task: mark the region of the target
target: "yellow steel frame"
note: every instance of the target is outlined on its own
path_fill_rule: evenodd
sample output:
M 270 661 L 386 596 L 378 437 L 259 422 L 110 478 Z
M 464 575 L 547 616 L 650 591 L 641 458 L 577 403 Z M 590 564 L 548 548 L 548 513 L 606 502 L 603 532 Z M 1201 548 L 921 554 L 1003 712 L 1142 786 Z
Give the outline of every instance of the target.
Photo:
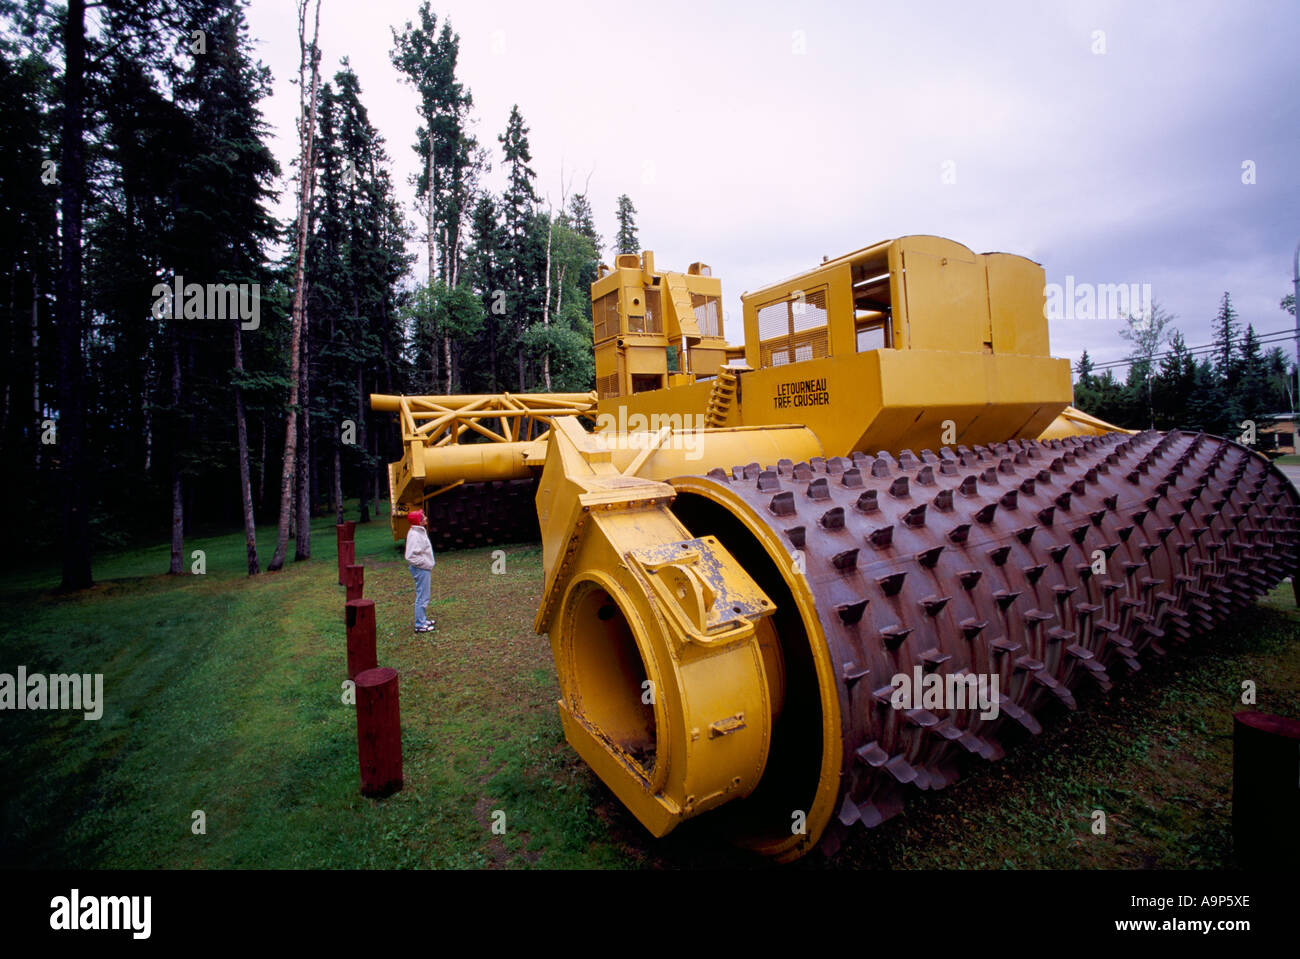
M 595 392 L 558 394 L 494 394 L 427 396 L 390 396 L 372 395 L 372 409 L 398 412 L 404 442 L 418 441 L 427 448 L 459 443 L 467 430 L 493 441 L 505 443 L 544 440 L 555 416 L 594 414 Z M 491 429 L 483 423 L 489 420 L 499 420 L 499 429 Z
M 522 478 L 531 474 L 530 462 L 544 455 L 546 441 L 556 419 L 595 414 L 595 392 L 554 394 L 482 394 L 433 396 L 371 395 L 372 410 L 398 413 L 404 448 L 403 459 L 389 465 L 390 520 L 395 538 L 402 539 L 407 532 L 406 511 L 466 482 Z

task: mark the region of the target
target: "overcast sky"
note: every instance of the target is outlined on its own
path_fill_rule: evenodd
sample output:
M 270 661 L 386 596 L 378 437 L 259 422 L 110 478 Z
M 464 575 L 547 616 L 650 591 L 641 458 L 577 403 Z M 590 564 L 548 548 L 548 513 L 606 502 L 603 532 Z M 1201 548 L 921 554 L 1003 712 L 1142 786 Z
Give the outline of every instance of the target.
M 947 236 L 981 252 L 1000 249 L 1042 262 L 1049 283 L 1147 283 L 1192 345 L 1206 344 L 1221 295 L 1228 290 L 1243 320 L 1263 333 L 1294 325 L 1277 301 L 1291 290 L 1292 257 L 1300 237 L 1300 107 L 1300 2 L 978 3 L 659 2 L 654 4 L 458 1 L 432 4 L 461 37 L 459 76 L 474 95 L 475 133 L 500 166 L 498 137 L 515 102 L 529 127 L 539 192 L 559 202 L 562 168 L 579 190 L 587 180 L 600 232 L 612 239 L 616 197 L 626 191 L 636 204 L 642 246 L 654 249 L 658 268 L 683 270 L 696 259 L 709 263 L 723 282 L 730 341 L 741 340 L 740 294 L 881 239 L 917 232 Z M 387 141 L 401 195 L 412 221 L 416 97 L 390 64 L 391 28 L 414 18 L 418 0 L 323 0 L 320 37 L 327 77 L 349 56 L 372 119 Z M 264 105 L 285 174 L 296 151 L 296 18 L 293 0 L 253 0 L 247 13 L 259 56 L 275 73 L 274 97 Z M 1084 347 L 1099 361 L 1125 355 L 1115 320 L 1060 319 L 1051 323 L 1052 350 L 1075 361 Z M 499 190 L 502 171 L 495 167 L 486 184 Z M 285 189 L 281 215 L 291 215 L 291 189 Z M 1242 183 L 1249 162 L 1256 182 Z

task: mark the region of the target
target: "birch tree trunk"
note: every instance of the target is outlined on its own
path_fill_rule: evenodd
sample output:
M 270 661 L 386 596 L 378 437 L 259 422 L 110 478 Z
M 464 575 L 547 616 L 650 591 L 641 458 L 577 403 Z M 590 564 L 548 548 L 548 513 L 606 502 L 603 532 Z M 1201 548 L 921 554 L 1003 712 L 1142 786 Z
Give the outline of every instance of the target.
M 434 145 L 430 138 L 426 171 L 427 183 L 426 226 L 427 230 L 428 286 L 432 292 L 437 274 L 436 241 L 436 216 L 433 155 Z M 435 312 L 430 318 L 432 382 L 436 391 L 442 376 L 439 369 L 439 332 Z M 449 368 L 445 374 L 448 378 L 450 374 Z M 443 392 L 451 392 L 448 386 Z
M 544 294 L 543 317 L 543 326 L 549 328 L 549 303 L 551 284 L 551 256 L 553 229 L 553 216 L 548 224 L 548 233 L 546 249 L 545 269 L 546 273 Z M 545 347 L 543 354 L 543 379 L 546 392 L 551 392 L 550 362 L 549 347 Z
M 442 340 L 443 356 L 443 363 L 445 374 L 445 387 L 444 392 L 449 395 L 452 393 L 452 364 L 451 357 L 450 338 L 444 333 Z
M 299 361 L 299 396 L 301 400 L 302 412 L 297 469 L 297 535 L 295 539 L 295 561 L 310 559 L 310 527 L 313 486 L 313 476 L 311 456 L 310 417 L 310 372 L 309 353 L 310 331 L 304 316 L 302 344 L 303 353 Z
M 299 366 L 305 303 L 305 267 L 308 219 L 315 180 L 313 158 L 313 147 L 319 73 L 318 49 L 320 0 L 316 0 L 314 33 L 310 48 L 306 41 L 306 13 L 309 0 L 298 0 L 300 60 L 299 75 L 300 105 L 299 128 L 300 154 L 295 277 L 290 340 L 290 393 L 286 419 L 286 433 L 280 495 L 280 511 L 276 549 L 267 570 L 276 571 L 283 567 L 287 551 L 290 519 L 293 512 L 293 490 L 298 442 L 297 419 L 299 396 Z M 307 76 L 310 57 L 310 81 Z
M 260 572 L 257 552 L 256 535 L 250 475 L 249 454 L 246 420 L 242 388 L 239 382 L 244 370 L 242 357 L 241 320 L 237 313 L 233 318 L 235 386 L 234 387 L 241 495 L 248 567 L 248 575 L 253 576 Z
M 426 172 L 427 181 L 426 212 L 428 271 L 428 279 L 431 285 L 436 276 L 435 233 L 436 227 L 436 217 L 434 179 L 433 144 L 431 139 L 429 145 Z

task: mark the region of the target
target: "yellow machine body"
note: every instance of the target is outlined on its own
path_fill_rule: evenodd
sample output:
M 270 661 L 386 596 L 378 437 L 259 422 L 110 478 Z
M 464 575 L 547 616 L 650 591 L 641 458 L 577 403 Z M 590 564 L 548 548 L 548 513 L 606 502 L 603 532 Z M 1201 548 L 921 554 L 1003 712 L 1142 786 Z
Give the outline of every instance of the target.
M 783 861 L 819 845 L 832 853 L 850 827 L 880 823 L 899 811 L 905 790 L 941 788 L 956 778 L 962 754 L 998 759 L 1003 725 L 1034 733 L 1045 702 L 1075 706 L 1074 691 L 1086 680 L 1106 689 L 1143 654 L 1210 629 L 1298 567 L 1300 495 L 1263 457 L 1228 441 L 1192 433 L 1131 434 L 1072 408 L 1069 363 L 1050 356 L 1042 268 L 1021 256 L 973 251 L 941 237 L 909 236 L 869 246 L 743 296 L 744 346 L 726 345 L 719 281 L 699 262 L 683 273 L 657 271 L 652 253 L 621 256 L 592 283 L 597 389 L 593 394 L 490 397 L 372 397 L 374 407 L 399 413 L 407 455 L 390 468 L 395 534 L 404 534 L 404 509 L 477 484 L 534 483 L 545 578 L 535 629 L 549 636 L 560 687 L 559 711 L 567 741 L 656 837 L 705 812 L 740 844 Z M 890 699 L 891 681 L 915 673 L 959 685 L 982 678 L 1002 684 L 992 718 L 968 705 L 900 707 Z
M 599 432 L 653 434 L 668 426 L 678 437 L 705 428 L 805 425 L 816 436 L 826 457 L 868 451 L 1122 432 L 1073 408 L 1069 362 L 1050 357 L 1042 267 L 1023 257 L 1001 253 L 978 254 L 951 240 L 930 236 L 907 236 L 866 247 L 743 297 L 745 345 L 727 345 L 720 282 L 706 263 L 692 263 L 685 273 L 657 270 L 653 252 L 619 255 L 613 268 L 602 265 L 591 288 L 596 390 L 589 394 L 525 394 L 437 396 L 372 396 L 372 408 L 398 413 L 405 453 L 389 470 L 394 537 L 405 537 L 405 511 L 416 506 L 441 508 L 467 485 L 533 480 L 541 470 L 548 431 L 556 417 L 585 417 Z M 518 497 L 488 494 L 502 513 L 518 512 Z M 455 521 L 456 506 L 446 505 L 438 530 Z
M 687 364 L 677 376 L 661 375 L 676 326 L 646 323 L 637 313 L 658 288 L 717 281 L 710 277 L 654 272 L 653 256 L 644 254 L 642 268 L 620 267 L 593 283 L 593 302 L 601 303 L 597 316 L 598 410 L 611 425 L 673 414 L 711 426 L 748 426 L 800 422 L 814 431 L 829 455 L 1037 437 L 1050 429 L 1072 400 L 1069 361 L 1050 357 L 1042 267 L 1027 258 L 1003 253 L 976 254 L 955 241 L 929 236 L 909 236 L 869 246 L 743 297 L 745 345 L 743 351 L 721 347 L 723 328 L 715 341 L 686 332 Z M 654 302 L 686 302 L 679 296 Z
M 656 272 L 653 252 L 623 254 L 616 257 L 614 269 L 601 265 L 597 279 L 591 286 L 595 371 L 598 396 L 617 396 L 686 385 L 694 381 L 696 374 L 713 372 L 727 360 L 720 282 L 705 263 L 693 263 L 686 273 Z

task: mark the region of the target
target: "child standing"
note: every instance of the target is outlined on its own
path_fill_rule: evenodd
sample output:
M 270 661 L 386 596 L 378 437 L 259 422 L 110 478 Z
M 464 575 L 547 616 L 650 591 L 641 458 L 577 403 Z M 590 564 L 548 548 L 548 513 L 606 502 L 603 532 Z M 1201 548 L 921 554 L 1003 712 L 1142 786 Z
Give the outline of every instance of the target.
M 419 634 L 434 630 L 435 620 L 426 619 L 426 609 L 430 599 L 431 571 L 435 564 L 434 555 L 425 525 L 426 519 L 421 510 L 412 510 L 406 515 L 410 525 L 405 545 L 405 557 L 416 585 L 416 594 L 414 610 L 414 631 Z

